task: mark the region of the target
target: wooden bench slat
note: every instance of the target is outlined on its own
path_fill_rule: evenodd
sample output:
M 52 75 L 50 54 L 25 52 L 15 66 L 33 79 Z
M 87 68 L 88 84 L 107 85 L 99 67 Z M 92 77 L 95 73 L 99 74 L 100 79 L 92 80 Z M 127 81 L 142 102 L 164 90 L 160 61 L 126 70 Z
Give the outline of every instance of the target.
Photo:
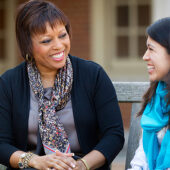
M 115 88 L 117 95 L 119 103 L 120 102 L 137 102 L 135 103 L 142 101 L 142 97 L 146 90 L 149 86 L 149 82 L 113 82 L 113 84 Z

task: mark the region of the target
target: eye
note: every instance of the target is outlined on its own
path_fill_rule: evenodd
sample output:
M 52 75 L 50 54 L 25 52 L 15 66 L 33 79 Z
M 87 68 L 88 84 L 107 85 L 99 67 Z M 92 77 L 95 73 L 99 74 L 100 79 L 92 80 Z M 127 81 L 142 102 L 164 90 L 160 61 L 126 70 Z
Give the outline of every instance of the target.
M 154 50 L 150 47 L 147 48 L 151 51 L 152 51 Z
M 62 33 L 64 34 L 59 35 L 59 38 L 63 38 L 66 37 L 67 33 Z
M 41 41 L 41 43 L 46 44 L 52 41 L 50 40 L 52 39 L 49 39 Z

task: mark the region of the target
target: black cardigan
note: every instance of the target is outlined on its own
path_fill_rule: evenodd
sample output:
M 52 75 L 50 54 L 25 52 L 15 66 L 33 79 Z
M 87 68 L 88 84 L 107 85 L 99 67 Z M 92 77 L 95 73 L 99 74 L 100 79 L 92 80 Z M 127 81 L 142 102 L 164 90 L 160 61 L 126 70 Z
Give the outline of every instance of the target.
M 105 157 L 107 161 L 105 167 L 100 169 L 107 170 L 108 166 L 116 156 L 122 148 L 124 143 L 124 136 L 122 120 L 114 87 L 111 81 L 101 66 L 91 61 L 88 61 L 69 55 L 73 66 L 73 85 L 71 93 L 72 106 L 76 129 L 81 149 L 84 154 L 86 154 L 94 149 L 100 151 Z M 25 61 L 15 68 L 9 70 L 0 77 L 0 163 L 9 166 L 9 160 L 12 153 L 18 150 L 27 151 L 28 122 L 30 103 L 30 91 L 29 82 Z

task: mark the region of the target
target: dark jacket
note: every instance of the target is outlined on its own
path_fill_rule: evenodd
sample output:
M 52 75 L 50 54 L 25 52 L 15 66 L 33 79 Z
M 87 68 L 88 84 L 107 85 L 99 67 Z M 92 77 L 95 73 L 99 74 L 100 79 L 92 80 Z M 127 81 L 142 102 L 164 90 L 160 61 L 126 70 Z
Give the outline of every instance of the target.
M 100 151 L 105 157 L 107 161 L 104 168 L 99 168 L 104 170 L 109 169 L 108 166 L 116 156 L 122 148 L 124 143 L 124 136 L 122 120 L 114 87 L 111 81 L 101 66 L 91 61 L 87 61 L 76 57 L 70 56 L 73 67 L 73 85 L 71 93 L 72 105 L 76 129 L 81 149 L 84 154 L 88 153 L 94 149 Z M 9 70 L 0 77 L 0 163 L 9 166 L 9 159 L 12 153 L 18 150 L 27 151 L 28 125 L 28 121 L 30 105 L 30 91 L 29 82 L 25 61 L 14 69 Z

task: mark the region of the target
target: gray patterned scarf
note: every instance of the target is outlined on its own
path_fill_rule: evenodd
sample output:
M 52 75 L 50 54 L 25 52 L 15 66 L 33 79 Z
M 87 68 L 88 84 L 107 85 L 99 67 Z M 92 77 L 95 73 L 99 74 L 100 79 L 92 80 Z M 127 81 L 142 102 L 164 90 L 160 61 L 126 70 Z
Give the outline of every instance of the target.
M 64 129 L 63 125 L 60 121 L 57 115 L 57 111 L 63 109 L 67 103 L 71 95 L 70 93 L 72 88 L 73 77 L 73 73 L 71 61 L 70 60 L 68 56 L 64 67 L 60 69 L 56 76 L 56 79 L 52 91 L 50 100 L 49 100 L 45 97 L 44 96 L 44 89 L 42 83 L 40 74 L 35 64 L 31 63 L 27 63 L 27 68 L 29 80 L 30 85 L 33 91 L 38 102 L 39 122 L 39 127 L 41 138 L 44 148 L 46 154 L 54 153 L 57 149 L 61 152 L 66 153 L 70 152 L 70 146 L 67 135 Z

